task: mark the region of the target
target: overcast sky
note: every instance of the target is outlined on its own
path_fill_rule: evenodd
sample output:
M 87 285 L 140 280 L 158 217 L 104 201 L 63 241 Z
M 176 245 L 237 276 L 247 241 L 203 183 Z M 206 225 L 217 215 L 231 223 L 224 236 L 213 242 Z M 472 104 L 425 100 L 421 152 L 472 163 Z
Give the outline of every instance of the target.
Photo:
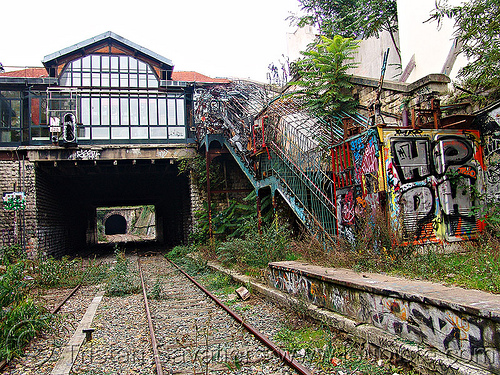
M 5 66 L 42 66 L 41 61 L 44 56 L 107 31 L 111 31 L 133 42 L 151 50 L 173 61 L 176 71 L 194 71 L 214 77 L 239 77 L 265 81 L 269 63 L 278 61 L 282 54 L 286 54 L 286 33 L 296 31 L 286 19 L 290 12 L 297 12 L 299 0 L 167 0 L 117 1 L 113 0 L 59 1 L 24 0 L 20 1 L 1 1 L 0 6 L 1 19 L 0 26 L 0 61 Z

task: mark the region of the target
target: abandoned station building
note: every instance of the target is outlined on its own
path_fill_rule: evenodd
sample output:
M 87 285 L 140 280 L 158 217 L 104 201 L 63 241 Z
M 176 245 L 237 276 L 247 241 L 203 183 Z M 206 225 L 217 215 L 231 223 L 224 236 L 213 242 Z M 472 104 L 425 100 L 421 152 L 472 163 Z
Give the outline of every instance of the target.
M 179 243 L 186 239 L 191 218 L 191 189 L 187 176 L 179 176 L 176 160 L 196 153 L 192 114 L 195 85 L 228 83 L 227 79 L 213 79 L 194 72 L 175 72 L 172 61 L 111 32 L 107 32 L 46 56 L 42 61 L 45 68 L 30 68 L 0 74 L 0 190 L 3 194 L 4 206 L 0 214 L 0 226 L 3 244 L 19 239 L 24 241 L 28 251 L 50 252 L 55 255 L 96 242 L 96 208 L 126 205 L 154 205 L 156 212 L 156 231 L 158 240 L 168 245 Z

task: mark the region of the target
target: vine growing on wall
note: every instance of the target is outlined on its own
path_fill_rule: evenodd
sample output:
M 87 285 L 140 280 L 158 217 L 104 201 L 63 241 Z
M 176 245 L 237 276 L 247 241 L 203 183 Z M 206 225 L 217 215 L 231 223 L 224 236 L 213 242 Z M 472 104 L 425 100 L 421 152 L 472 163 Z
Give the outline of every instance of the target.
M 207 184 L 206 161 L 205 157 L 199 154 L 194 157 L 184 158 L 179 159 L 178 166 L 179 174 L 190 176 L 193 182 L 199 190 L 206 193 L 207 189 Z M 223 174 L 221 164 L 213 161 L 210 166 L 210 183 L 212 188 L 217 188 L 222 186 L 223 182 Z

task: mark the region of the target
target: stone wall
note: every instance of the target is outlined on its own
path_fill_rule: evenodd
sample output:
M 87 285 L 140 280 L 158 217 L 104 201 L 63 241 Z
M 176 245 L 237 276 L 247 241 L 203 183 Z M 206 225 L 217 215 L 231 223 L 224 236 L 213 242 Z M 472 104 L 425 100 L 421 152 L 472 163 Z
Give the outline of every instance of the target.
M 2 196 L 6 193 L 19 192 L 24 192 L 26 199 L 25 209 L 20 211 L 8 211 L 3 204 L 0 213 L 0 246 L 8 246 L 17 243 L 21 244 L 29 257 L 32 258 L 36 256 L 37 240 L 36 213 L 35 174 L 34 163 L 28 161 L 21 158 L 21 160 L 4 160 L 0 161 L 0 193 Z

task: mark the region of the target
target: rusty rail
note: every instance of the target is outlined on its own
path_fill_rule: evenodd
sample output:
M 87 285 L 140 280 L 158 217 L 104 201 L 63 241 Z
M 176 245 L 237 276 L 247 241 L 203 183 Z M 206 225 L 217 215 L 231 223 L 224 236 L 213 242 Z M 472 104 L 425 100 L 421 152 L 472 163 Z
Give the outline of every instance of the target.
M 222 308 L 234 319 L 243 326 L 260 341 L 270 349 L 289 366 L 302 375 L 310 375 L 312 374 L 311 370 L 295 360 L 290 354 L 290 353 L 279 348 L 276 344 L 250 324 L 246 323 L 241 316 L 228 307 L 214 295 L 173 262 L 167 258 L 164 258 L 169 262 L 178 270 L 183 274 L 201 290 L 217 304 Z
M 143 276 L 141 263 L 138 257 L 138 266 L 141 282 L 144 301 L 146 313 L 149 329 L 152 347 L 153 347 L 153 352 L 156 368 L 157 375 L 163 375 L 163 371 L 161 365 L 160 357 L 159 356 L 157 344 L 155 336 L 154 329 L 149 308 L 146 290 Z

